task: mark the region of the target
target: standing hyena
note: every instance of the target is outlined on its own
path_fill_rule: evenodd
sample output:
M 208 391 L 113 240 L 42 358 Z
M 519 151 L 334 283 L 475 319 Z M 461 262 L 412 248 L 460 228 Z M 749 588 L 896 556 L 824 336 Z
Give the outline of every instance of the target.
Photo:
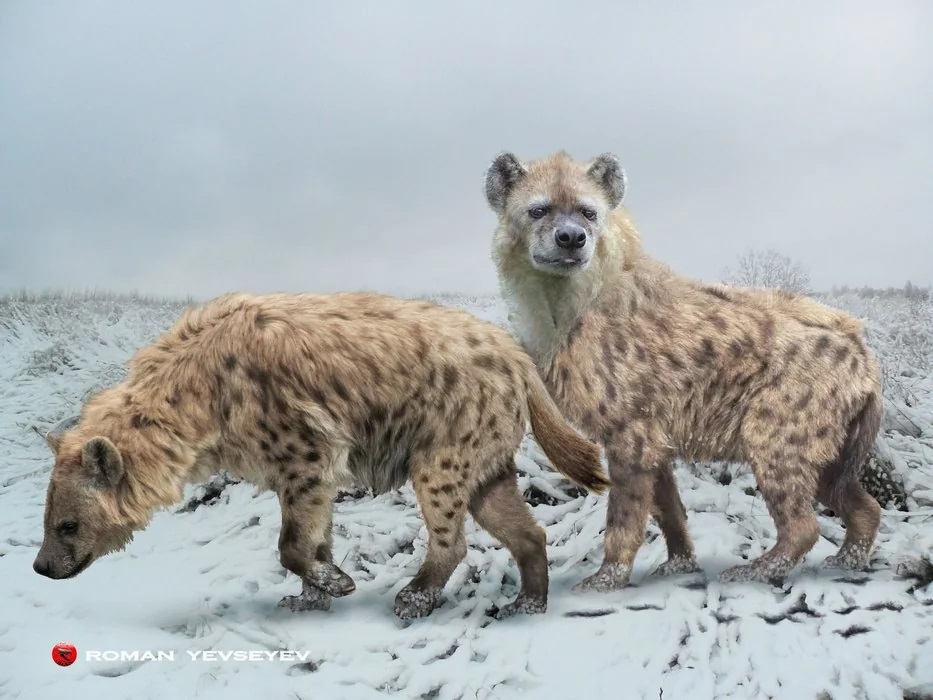
M 559 472 L 588 489 L 601 493 L 610 485 L 602 470 L 600 447 L 586 440 L 563 420 L 529 358 L 507 332 L 464 311 L 376 294 L 226 296 L 185 312 L 171 330 L 132 358 L 126 380 L 88 400 L 75 427 L 49 440 L 56 457 L 46 502 L 44 539 L 33 569 L 50 578 L 72 578 L 104 554 L 126 546 L 135 531 L 147 526 L 154 509 L 178 501 L 185 483 L 199 482 L 222 467 L 278 494 L 283 514 L 278 550 L 283 566 L 303 580 L 302 595 L 285 597 L 281 604 L 294 609 L 328 609 L 332 596 L 344 596 L 356 589 L 353 580 L 332 561 L 332 503 L 338 482 L 351 478 L 380 492 L 397 487 L 410 477 L 429 533 L 426 557 L 415 578 L 397 594 L 395 611 L 402 619 L 427 615 L 436 606 L 441 590 L 466 552 L 464 521 L 466 511 L 511 551 L 519 566 L 522 588 L 516 601 L 500 610 L 500 616 L 546 610 L 548 578 L 545 538 L 517 488 L 514 458 L 529 419 L 534 436 Z
M 499 221 L 492 253 L 518 335 L 538 366 L 564 415 L 605 446 L 613 487 L 609 494 L 603 563 L 597 573 L 578 584 L 578 589 L 615 590 L 626 584 L 650 514 L 657 519 L 667 544 L 668 559 L 656 573 L 695 572 L 697 565 L 672 467 L 675 457 L 696 461 L 741 460 L 750 464 L 778 532 L 775 546 L 754 562 L 724 571 L 723 581 L 782 578 L 814 546 L 820 532 L 811 501 L 815 495 L 842 517 L 848 531 L 840 550 L 824 564 L 852 568 L 865 567 L 880 521 L 880 507 L 859 485 L 858 472 L 878 432 L 882 407 L 878 366 L 864 343 L 860 321 L 796 295 L 706 285 L 680 276 L 643 254 L 635 228 L 621 206 L 626 180 L 616 158 L 607 153 L 584 165 L 562 152 L 527 164 L 510 154 L 499 155 L 486 174 L 486 196 Z

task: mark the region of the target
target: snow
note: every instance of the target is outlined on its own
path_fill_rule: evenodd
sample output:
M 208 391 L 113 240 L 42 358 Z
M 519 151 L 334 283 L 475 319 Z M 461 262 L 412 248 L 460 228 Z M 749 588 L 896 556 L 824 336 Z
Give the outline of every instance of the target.
M 649 576 L 666 554 L 654 523 L 636 562 L 632 586 L 613 594 L 575 593 L 572 585 L 596 570 L 600 561 L 606 497 L 578 496 L 550 469 L 534 442 L 526 438 L 519 459 L 535 516 L 546 529 L 552 580 L 548 613 L 496 621 L 486 613 L 516 596 L 517 566 L 495 540 L 468 521 L 469 553 L 446 587 L 443 605 L 428 618 L 404 624 L 392 615 L 393 596 L 414 574 L 425 551 L 425 531 L 410 487 L 377 497 L 344 495 L 335 505 L 335 561 L 357 581 L 357 591 L 323 612 L 293 613 L 276 606 L 281 597 L 300 592 L 300 582 L 277 562 L 279 511 L 275 497 L 242 483 L 227 485 L 210 504 L 162 511 L 125 551 L 102 559 L 72 581 L 50 581 L 30 569 L 42 537 L 43 505 L 52 458 L 40 435 L 75 412 L 86 394 L 121 378 L 126 358 L 173 321 L 182 304 L 102 296 L 0 300 L 0 698 L 339 698 L 562 698 L 593 697 L 872 698 L 933 697 L 933 589 L 929 570 L 909 578 L 933 546 L 933 389 L 929 365 L 898 349 L 918 324 L 897 299 L 876 299 L 866 311 L 873 344 L 887 354 L 891 377 L 909 377 L 909 387 L 885 392 L 918 430 L 885 434 L 878 447 L 906 487 L 908 511 L 886 510 L 871 572 L 848 575 L 816 568 L 818 561 L 834 552 L 844 533 L 838 520 L 820 515 L 822 539 L 781 588 L 762 584 L 719 584 L 717 573 L 769 548 L 775 531 L 749 471 L 737 465 L 678 465 L 677 474 L 703 574 L 664 578 Z M 284 650 L 299 652 L 308 660 L 193 661 L 187 651 Z M 87 661 L 86 650 L 175 652 L 174 660 Z M 447 297 L 442 302 L 468 307 L 483 318 L 505 324 L 498 299 Z M 51 662 L 51 647 L 60 640 L 76 644 L 80 659 L 65 669 Z M 848 296 L 838 304 L 849 308 L 863 302 Z M 204 493 L 199 486 L 188 490 L 189 499 Z

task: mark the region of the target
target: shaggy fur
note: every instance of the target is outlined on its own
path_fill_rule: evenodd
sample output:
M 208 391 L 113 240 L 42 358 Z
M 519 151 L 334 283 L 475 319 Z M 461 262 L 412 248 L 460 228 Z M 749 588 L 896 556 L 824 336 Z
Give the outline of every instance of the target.
M 338 483 L 351 480 L 382 492 L 412 480 L 428 531 L 427 556 L 415 578 L 397 594 L 395 613 L 404 618 L 428 615 L 450 575 L 465 554 L 464 519 L 467 512 L 512 552 L 520 569 L 522 588 L 518 599 L 500 614 L 546 610 L 548 577 L 544 535 L 517 488 L 514 458 L 529 419 L 535 437 L 556 468 L 583 487 L 600 493 L 610 485 L 602 470 L 600 449 L 564 422 L 530 359 L 506 331 L 457 309 L 369 294 L 251 296 L 233 293 L 185 312 L 170 331 L 131 358 L 127 380 L 89 399 L 76 426 L 49 439 L 56 457 L 46 504 L 44 541 L 34 564 L 35 571 L 53 578 L 74 577 L 100 556 L 126 545 L 134 531 L 146 526 L 154 509 L 180 500 L 183 484 L 201 481 L 222 467 L 278 495 L 283 513 L 279 549 L 282 565 L 303 580 L 303 595 L 282 599 L 292 609 L 328 608 L 332 597 L 352 593 L 355 583 L 331 561 L 332 502 Z
M 751 466 L 777 530 L 777 544 L 756 561 L 724 571 L 722 580 L 769 580 L 783 577 L 814 545 L 820 533 L 812 505 L 815 496 L 840 515 L 847 528 L 845 542 L 825 564 L 856 569 L 865 567 L 880 523 L 880 507 L 859 485 L 858 473 L 879 429 L 882 407 L 879 369 L 864 340 L 860 321 L 807 298 L 786 293 L 708 285 L 678 275 L 643 253 L 635 227 L 621 204 L 626 181 L 615 157 L 606 154 L 585 165 L 559 153 L 538 161 L 522 164 L 510 153 L 496 159 L 486 175 L 487 200 L 499 218 L 492 253 L 517 334 L 533 357 L 563 415 L 605 446 L 613 487 L 609 493 L 604 562 L 598 572 L 579 584 L 581 589 L 613 590 L 626 585 L 650 515 L 657 519 L 667 544 L 668 558 L 657 573 L 691 572 L 698 568 L 671 466 L 675 458 L 698 461 L 745 461 Z

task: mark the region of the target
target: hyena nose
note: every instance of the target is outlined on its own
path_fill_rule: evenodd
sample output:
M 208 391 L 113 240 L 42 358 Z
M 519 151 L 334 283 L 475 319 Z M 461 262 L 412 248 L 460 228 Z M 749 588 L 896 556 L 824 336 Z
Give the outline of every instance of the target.
M 558 247 L 568 249 L 578 249 L 583 247 L 586 242 L 586 233 L 581 227 L 560 227 L 555 233 L 555 240 Z
M 37 557 L 33 564 L 33 568 L 36 573 L 45 576 L 49 576 L 50 570 L 50 566 L 49 561 L 40 557 Z

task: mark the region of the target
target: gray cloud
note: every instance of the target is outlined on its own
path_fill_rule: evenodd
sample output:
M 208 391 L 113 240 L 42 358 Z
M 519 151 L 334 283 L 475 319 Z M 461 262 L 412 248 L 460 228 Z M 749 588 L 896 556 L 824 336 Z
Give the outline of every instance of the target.
M 503 148 L 530 159 L 564 147 L 581 159 L 612 150 L 624 161 L 630 181 L 629 203 L 650 252 L 688 274 L 714 279 L 744 248 L 774 247 L 806 264 L 818 285 L 931 283 L 933 207 L 933 9 L 921 0 L 892 3 L 816 3 L 758 6 L 718 1 L 672 12 L 668 6 L 598 2 L 556 8 L 530 2 L 480 2 L 458 7 L 437 3 L 211 3 L 177 1 L 147 5 L 111 2 L 7 3 L 0 16 L 0 288 L 91 287 L 204 297 L 232 289 L 377 289 L 401 294 L 432 290 L 495 291 L 489 246 L 494 221 L 482 197 L 482 176 L 490 159 Z

